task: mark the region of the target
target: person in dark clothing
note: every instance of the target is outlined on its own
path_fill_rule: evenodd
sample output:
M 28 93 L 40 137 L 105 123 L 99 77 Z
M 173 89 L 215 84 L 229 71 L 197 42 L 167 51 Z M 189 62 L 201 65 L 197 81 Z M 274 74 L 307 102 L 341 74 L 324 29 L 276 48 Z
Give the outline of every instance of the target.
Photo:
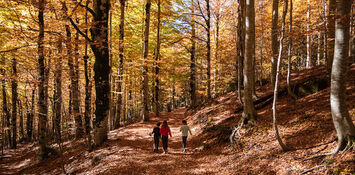
M 164 153 L 167 153 L 168 151 L 168 136 L 170 135 L 171 138 L 172 136 L 170 129 L 166 120 L 165 119 L 160 130 L 160 132 L 162 136 L 163 145 Z
M 153 149 L 154 152 L 158 153 L 159 141 L 161 135 L 160 130 L 160 122 L 157 122 L 156 127 L 155 126 L 151 134 L 155 134 L 152 136 L 154 136 L 154 140 Z

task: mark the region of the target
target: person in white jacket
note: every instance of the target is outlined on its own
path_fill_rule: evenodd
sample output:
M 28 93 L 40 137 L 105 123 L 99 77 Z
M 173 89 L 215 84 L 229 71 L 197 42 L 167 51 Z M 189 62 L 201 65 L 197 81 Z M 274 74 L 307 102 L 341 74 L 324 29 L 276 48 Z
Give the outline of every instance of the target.
M 188 134 L 189 132 L 191 136 L 192 135 L 191 131 L 188 125 L 187 126 L 187 122 L 188 121 L 184 120 L 182 122 L 183 125 L 180 127 L 180 131 L 182 134 L 182 140 L 183 152 L 186 152 L 186 145 Z

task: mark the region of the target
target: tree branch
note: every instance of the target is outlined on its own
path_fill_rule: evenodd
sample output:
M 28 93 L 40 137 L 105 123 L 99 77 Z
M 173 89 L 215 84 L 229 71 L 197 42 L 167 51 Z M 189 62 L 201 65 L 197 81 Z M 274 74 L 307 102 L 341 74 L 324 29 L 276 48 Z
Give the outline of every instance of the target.
M 208 31 L 208 28 L 203 24 L 195 20 L 194 22 L 201 26 L 207 31 Z
M 84 37 L 87 41 L 92 42 L 94 41 L 87 36 L 87 35 L 82 32 L 71 18 L 68 18 L 73 27 L 75 28 L 78 33 Z
M 94 16 L 96 16 L 96 14 L 92 9 L 85 5 L 83 5 L 80 3 L 79 2 L 79 6 L 84 8 Z
M 201 14 L 201 15 L 207 24 L 207 20 L 208 21 L 203 12 L 200 4 L 199 0 L 197 1 L 199 9 L 199 10 Z
M 6 50 L 0 51 L 0 53 L 5 53 L 17 50 L 23 48 L 32 46 L 36 46 L 36 44 L 29 44 L 27 45 L 21 46 Z

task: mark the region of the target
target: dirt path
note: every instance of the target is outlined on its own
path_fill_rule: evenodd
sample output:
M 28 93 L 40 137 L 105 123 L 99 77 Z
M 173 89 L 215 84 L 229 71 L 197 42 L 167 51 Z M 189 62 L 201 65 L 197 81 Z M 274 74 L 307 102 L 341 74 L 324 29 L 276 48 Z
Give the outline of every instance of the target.
M 106 146 L 91 153 L 86 156 L 91 157 L 94 155 L 100 159 L 92 166 L 85 167 L 85 161 L 76 165 L 79 169 L 71 171 L 80 174 L 190 174 L 213 173 L 208 169 L 212 169 L 211 165 L 204 163 L 203 155 L 195 150 L 197 144 L 196 141 L 191 142 L 193 136 L 188 138 L 187 153 L 182 153 L 181 135 L 179 129 L 184 118 L 185 109 L 178 109 L 170 113 L 162 113 L 159 118 L 153 118 L 148 122 L 141 122 L 130 125 L 111 132 L 109 134 L 109 140 Z M 162 145 L 160 140 L 159 153 L 153 153 L 153 137 L 149 135 L 157 121 L 162 122 L 163 120 L 167 120 L 172 132 L 173 137 L 169 139 L 169 154 L 162 154 Z

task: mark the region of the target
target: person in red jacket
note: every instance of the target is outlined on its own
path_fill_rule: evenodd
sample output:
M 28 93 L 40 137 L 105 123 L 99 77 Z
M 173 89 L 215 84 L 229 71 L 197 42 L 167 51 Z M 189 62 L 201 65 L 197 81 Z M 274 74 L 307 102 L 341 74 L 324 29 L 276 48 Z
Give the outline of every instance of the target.
M 161 132 L 163 145 L 164 154 L 168 152 L 168 136 L 170 135 L 171 138 L 172 136 L 170 129 L 166 120 L 164 120 L 161 128 L 160 129 L 160 134 Z

